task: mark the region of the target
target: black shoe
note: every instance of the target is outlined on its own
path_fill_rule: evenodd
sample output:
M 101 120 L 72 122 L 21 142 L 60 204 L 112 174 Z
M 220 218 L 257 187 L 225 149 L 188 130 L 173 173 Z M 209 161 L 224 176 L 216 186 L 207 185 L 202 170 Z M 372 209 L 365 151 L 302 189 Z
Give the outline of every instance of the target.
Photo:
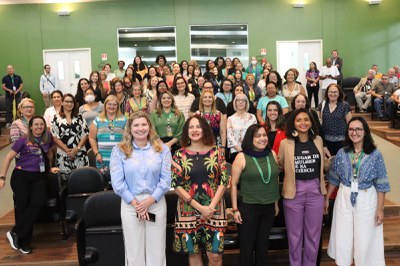
M 378 118 L 381 120 L 379 121 L 387 121 L 386 118 L 382 117 Z
M 25 254 L 29 254 L 33 251 L 32 250 L 29 246 L 24 246 L 26 247 L 22 247 L 18 250 L 22 253 Z
M 10 231 L 6 233 L 6 235 L 9 241 L 11 246 L 14 250 L 18 250 L 19 249 L 18 238 L 16 234 L 14 232 Z
M 368 113 L 367 109 L 363 109 L 365 108 L 362 109 L 364 113 Z

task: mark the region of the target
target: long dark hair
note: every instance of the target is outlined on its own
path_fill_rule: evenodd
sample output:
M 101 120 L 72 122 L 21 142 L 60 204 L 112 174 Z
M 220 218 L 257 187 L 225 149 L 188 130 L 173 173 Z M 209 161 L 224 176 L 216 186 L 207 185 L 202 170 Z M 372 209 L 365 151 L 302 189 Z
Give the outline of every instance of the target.
M 134 65 L 135 72 L 140 71 L 146 69 L 146 67 L 143 62 L 140 56 L 136 56 L 133 61 L 133 67 Z M 135 61 L 136 61 L 136 58 L 139 58 L 140 60 L 140 62 L 138 66 Z
M 187 96 L 189 92 L 189 88 L 187 83 L 185 79 L 184 78 L 180 76 L 181 77 L 177 77 L 174 81 L 174 86 L 172 87 L 172 91 L 173 95 L 178 95 L 178 90 L 176 86 L 177 81 L 179 80 L 183 80 L 185 84 L 185 90 L 184 95 Z
M 87 81 L 90 89 L 91 86 L 92 88 L 91 83 L 87 78 L 80 78 L 77 85 L 77 90 L 76 94 L 74 98 L 79 105 L 81 105 L 85 104 L 84 97 L 84 93 L 81 87 L 81 81 L 83 80 Z M 100 76 L 99 77 L 100 79 Z
M 311 127 L 309 131 L 308 130 L 309 139 L 314 141 L 315 137 L 319 134 L 319 131 L 316 123 L 313 116 L 310 112 L 309 110 L 302 108 L 298 109 L 295 109 L 289 117 L 289 118 L 286 124 L 286 135 L 288 139 L 292 139 L 297 140 L 299 136 L 293 136 L 293 132 L 296 130 L 295 127 L 295 120 L 298 114 L 302 113 L 306 113 L 308 116 L 311 122 Z
M 277 76 L 277 80 L 276 85 L 278 91 L 281 91 L 282 89 L 282 79 L 279 73 L 280 72 L 278 72 L 274 70 L 270 71 L 266 78 L 266 83 L 267 85 L 270 81 L 270 77 L 271 73 L 275 74 Z
M 75 98 L 72 94 L 68 93 L 63 95 L 63 103 L 65 99 L 67 97 L 73 98 L 72 99 L 72 100 L 74 103 L 74 108 L 72 110 L 71 114 L 71 118 L 76 117 L 78 116 L 79 108 L 79 106 Z M 64 111 L 64 107 L 62 104 L 59 114 L 61 118 L 65 118 L 66 117 Z
M 363 151 L 367 154 L 369 154 L 373 152 L 376 148 L 376 146 L 372 137 L 370 129 L 367 122 L 366 121 L 363 117 L 353 117 L 349 122 L 347 125 L 346 131 L 346 135 L 344 145 L 345 145 L 344 150 L 347 152 L 353 151 L 354 153 L 354 145 L 349 136 L 348 129 L 349 131 L 349 125 L 354 121 L 358 121 L 362 123 L 363 128 L 364 132 L 363 147 Z
M 283 113 L 282 107 L 280 105 L 277 101 L 269 101 L 266 107 L 266 112 L 267 113 L 268 108 L 270 105 L 274 105 L 277 107 L 278 111 L 278 116 L 276 122 L 276 128 L 283 130 L 285 129 L 285 119 Z M 266 124 L 269 130 L 271 129 L 271 124 L 267 114 L 266 114 L 265 121 Z

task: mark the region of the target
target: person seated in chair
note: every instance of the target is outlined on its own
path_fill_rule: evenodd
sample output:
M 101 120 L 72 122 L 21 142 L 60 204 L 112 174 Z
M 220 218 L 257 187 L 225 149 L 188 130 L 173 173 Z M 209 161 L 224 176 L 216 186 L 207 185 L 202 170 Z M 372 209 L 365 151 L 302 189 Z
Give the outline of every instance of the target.
M 371 94 L 370 92 L 372 88 L 374 88 L 378 81 L 375 78 L 376 73 L 373 69 L 369 69 L 367 74 L 366 77 L 362 78 L 361 79 L 359 83 L 355 86 L 353 92 L 354 90 L 355 97 L 357 104 L 360 113 L 364 113 L 367 112 L 367 108 L 370 106 L 371 100 Z M 365 102 L 363 102 L 363 99 L 365 99 Z
M 385 120 L 389 119 L 392 115 L 393 106 L 394 106 L 393 102 L 391 98 L 392 95 L 396 89 L 394 85 L 391 83 L 389 83 L 389 78 L 387 74 L 383 74 L 380 82 L 379 82 L 375 85 L 371 91 L 371 96 L 375 97 L 374 102 L 374 107 L 380 120 Z M 384 107 L 382 111 L 381 105 L 384 104 Z

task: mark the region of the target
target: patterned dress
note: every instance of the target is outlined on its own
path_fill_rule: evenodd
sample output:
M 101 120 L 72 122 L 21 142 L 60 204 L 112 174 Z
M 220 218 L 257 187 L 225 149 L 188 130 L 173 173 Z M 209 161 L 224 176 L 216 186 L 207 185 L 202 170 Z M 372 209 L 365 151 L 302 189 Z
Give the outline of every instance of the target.
M 228 181 L 228 177 L 223 150 L 215 146 L 205 153 L 200 153 L 192 152 L 183 148 L 177 151 L 173 157 L 172 170 L 172 188 L 181 187 L 187 191 L 191 197 L 202 205 L 208 206 L 211 202 L 217 190 L 220 185 L 227 185 Z M 223 251 L 224 234 L 227 223 L 224 198 L 217 204 L 215 213 L 210 220 L 202 220 L 199 212 L 187 204 L 180 197 L 177 204 L 177 213 L 175 219 L 175 239 L 173 244 L 173 248 L 175 252 L 194 254 L 201 254 L 203 248 L 208 252 L 221 254 Z
M 222 113 L 218 111 L 216 112 L 218 113 L 210 113 L 202 112 L 201 115 L 208 123 L 211 127 L 216 142 L 218 146 L 220 146 L 222 142 L 221 143 L 220 130 L 220 124 L 222 117 Z
M 73 148 L 77 147 L 83 137 L 88 135 L 89 131 L 87 125 L 85 121 L 79 113 L 77 117 L 73 117 L 70 124 L 68 124 L 67 119 L 61 117 L 57 114 L 54 118 L 52 124 L 52 132 L 53 136 L 59 139 L 69 148 Z M 56 166 L 59 167 L 62 172 L 69 174 L 72 170 L 80 167 L 89 165 L 86 149 L 84 144 L 79 152 L 75 156 L 74 160 L 70 160 L 70 159 L 65 151 L 59 148 L 57 148 Z

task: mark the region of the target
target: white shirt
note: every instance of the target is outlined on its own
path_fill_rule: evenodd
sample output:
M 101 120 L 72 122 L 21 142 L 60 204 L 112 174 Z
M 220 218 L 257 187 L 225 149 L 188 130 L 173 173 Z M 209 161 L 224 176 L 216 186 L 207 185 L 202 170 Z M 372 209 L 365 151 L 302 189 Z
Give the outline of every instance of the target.
M 51 74 L 52 73 L 48 74 L 47 73 L 40 76 L 40 89 L 41 93 L 45 93 L 49 94 L 52 92 L 57 89 L 57 77 Z
M 325 76 L 332 75 L 330 76 L 336 77 L 340 75 L 340 74 L 336 66 L 332 65 L 332 66 L 328 68 L 329 67 L 325 66 L 321 67 L 319 75 L 321 78 L 321 76 Z M 326 78 L 322 81 L 321 87 L 322 89 L 326 89 L 331 83 L 337 84 L 337 80 L 336 79 Z

